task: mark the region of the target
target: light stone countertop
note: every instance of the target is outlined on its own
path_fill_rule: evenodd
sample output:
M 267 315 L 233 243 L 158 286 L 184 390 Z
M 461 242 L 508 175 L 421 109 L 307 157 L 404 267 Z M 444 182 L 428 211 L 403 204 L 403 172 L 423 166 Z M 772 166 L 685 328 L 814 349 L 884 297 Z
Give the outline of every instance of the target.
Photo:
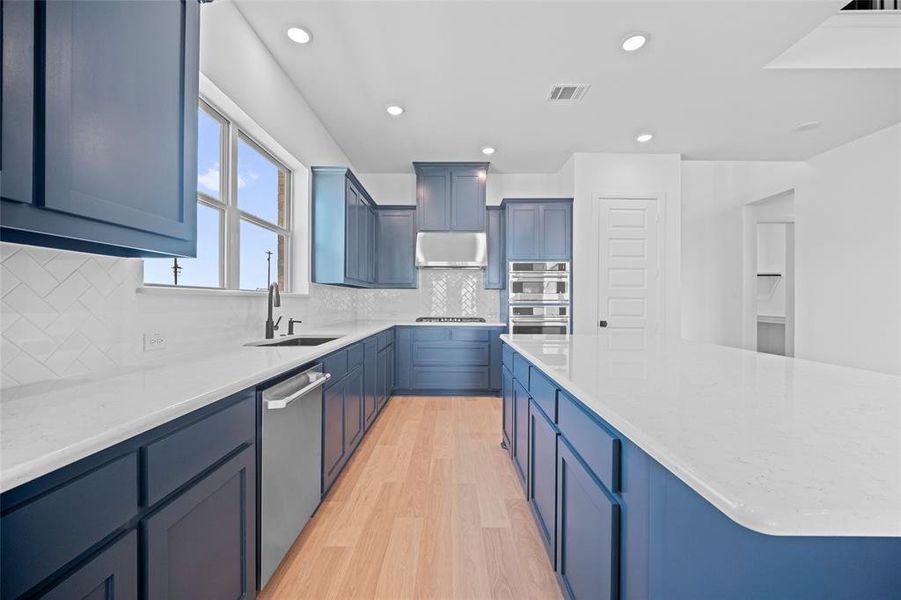
M 256 347 L 242 345 L 255 340 L 235 341 L 233 346 L 216 345 L 203 355 L 162 357 L 155 361 L 87 376 L 3 389 L 0 393 L 0 491 L 6 491 L 233 394 L 246 389 L 394 326 L 453 326 L 504 327 L 503 323 L 417 323 L 408 320 L 343 322 L 316 326 L 304 324 L 295 335 L 341 335 L 340 339 L 317 346 Z
M 503 340 L 664 467 L 740 525 L 764 534 L 816 536 L 901 536 L 901 377 L 672 338 L 646 338 L 614 332 L 566 336 L 503 335 Z

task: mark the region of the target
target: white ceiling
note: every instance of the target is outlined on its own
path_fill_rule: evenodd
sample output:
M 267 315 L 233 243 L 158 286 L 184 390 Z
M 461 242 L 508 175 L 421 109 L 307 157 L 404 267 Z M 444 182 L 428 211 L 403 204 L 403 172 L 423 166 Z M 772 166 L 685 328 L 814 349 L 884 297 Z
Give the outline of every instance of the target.
M 480 148 L 487 143 L 498 148 L 491 165 L 500 172 L 555 172 L 573 152 L 680 152 L 688 159 L 743 160 L 800 160 L 901 120 L 901 70 L 869 69 L 827 70 L 776 70 L 763 67 L 831 16 L 846 0 L 654 2 L 377 1 L 343 2 L 240 0 L 239 8 L 360 172 L 408 172 L 412 160 L 481 160 Z M 590 83 L 592 87 L 581 103 L 559 106 L 545 102 L 551 84 Z M 619 48 L 625 34 L 638 30 L 651 33 L 651 42 L 641 51 L 628 55 Z M 313 42 L 305 47 L 290 42 L 284 33 L 290 25 L 302 25 L 313 33 Z M 408 110 L 401 118 L 388 117 L 383 107 L 396 101 Z M 651 144 L 637 145 L 634 136 L 648 129 L 657 135 Z M 794 132 L 795 125 L 814 120 L 823 123 L 817 130 Z

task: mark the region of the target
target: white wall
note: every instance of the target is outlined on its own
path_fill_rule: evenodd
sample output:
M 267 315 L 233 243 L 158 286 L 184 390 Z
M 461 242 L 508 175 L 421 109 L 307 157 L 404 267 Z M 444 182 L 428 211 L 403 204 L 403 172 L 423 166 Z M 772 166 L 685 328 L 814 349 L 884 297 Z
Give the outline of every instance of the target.
M 773 197 L 793 198 L 793 216 L 795 223 L 795 356 L 892 373 L 901 373 L 901 178 L 901 125 L 895 125 L 799 163 L 730 162 L 683 162 L 682 167 L 682 302 L 682 334 L 688 338 L 740 347 L 748 340 L 748 292 L 756 295 L 756 285 L 749 281 L 748 253 L 756 244 L 748 244 L 749 232 L 754 232 L 759 208 L 749 203 Z M 785 218 L 784 205 L 778 214 Z
M 597 332 L 597 284 L 599 272 L 597 227 L 599 220 L 598 197 L 639 196 L 658 199 L 661 216 L 664 252 L 663 300 L 665 309 L 663 331 L 678 336 L 681 325 L 681 272 L 680 267 L 681 223 L 681 175 L 679 154 L 596 154 L 576 153 L 573 160 L 572 169 L 574 206 L 573 211 L 573 259 L 574 297 L 573 302 L 574 332 Z M 571 172 L 568 162 L 561 171 L 561 188 L 566 186 L 565 178 Z
M 785 279 L 786 275 L 786 223 L 758 223 L 757 228 L 757 273 L 780 274 L 780 277 L 757 277 L 757 314 L 764 316 L 786 317 Z
M 796 200 L 797 283 L 796 290 L 796 356 L 901 374 L 901 128 L 900 124 L 844 145 L 808 160 L 812 171 L 809 184 Z

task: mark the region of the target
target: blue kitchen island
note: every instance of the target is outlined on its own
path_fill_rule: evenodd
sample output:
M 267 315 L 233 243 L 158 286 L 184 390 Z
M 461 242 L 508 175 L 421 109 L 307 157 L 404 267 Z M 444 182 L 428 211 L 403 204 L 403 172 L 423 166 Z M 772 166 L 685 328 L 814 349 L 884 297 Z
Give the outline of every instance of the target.
M 901 377 L 663 337 L 611 331 L 595 335 L 550 336 L 502 335 L 503 436 L 563 590 L 571 598 L 734 599 L 901 599 Z

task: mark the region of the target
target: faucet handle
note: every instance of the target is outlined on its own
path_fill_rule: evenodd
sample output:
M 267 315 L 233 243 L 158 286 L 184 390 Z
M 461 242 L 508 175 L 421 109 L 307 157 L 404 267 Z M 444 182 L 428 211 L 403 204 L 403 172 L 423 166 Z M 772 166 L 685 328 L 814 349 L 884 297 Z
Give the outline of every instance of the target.
M 279 324 L 282 319 L 282 316 L 279 316 L 277 320 L 275 322 L 273 326 L 273 330 L 278 330 L 279 328 Z

